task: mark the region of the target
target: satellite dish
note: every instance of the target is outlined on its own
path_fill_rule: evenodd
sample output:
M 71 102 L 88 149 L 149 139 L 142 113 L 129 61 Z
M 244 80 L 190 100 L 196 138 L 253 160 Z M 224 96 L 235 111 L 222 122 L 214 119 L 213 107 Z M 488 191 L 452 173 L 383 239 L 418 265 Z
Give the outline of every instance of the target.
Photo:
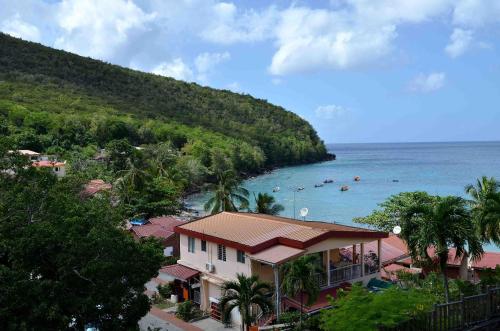
M 308 208 L 303 208 L 301 209 L 300 210 L 300 214 L 302 217 L 306 217 L 308 213 Z
M 393 229 L 393 233 L 397 235 L 401 233 L 401 227 L 398 225 L 396 225 Z

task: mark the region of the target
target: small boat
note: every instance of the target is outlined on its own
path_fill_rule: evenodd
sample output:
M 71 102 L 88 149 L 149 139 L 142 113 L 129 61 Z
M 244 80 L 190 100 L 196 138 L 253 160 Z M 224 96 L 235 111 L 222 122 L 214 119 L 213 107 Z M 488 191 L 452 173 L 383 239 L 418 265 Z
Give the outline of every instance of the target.
M 354 179 L 354 181 L 359 182 L 361 180 L 360 176 L 355 176 Z
M 340 191 L 348 191 L 349 190 L 349 186 L 345 185 L 343 185 L 342 187 L 341 185 Z
M 398 179 L 394 179 L 393 178 L 392 182 L 396 183 L 400 181 Z
M 325 185 L 323 184 L 315 184 L 314 187 L 317 188 L 322 187 Z
M 297 191 L 301 191 L 304 190 L 304 187 L 299 187 L 298 186 Z
M 273 192 L 279 192 L 280 191 L 280 187 L 278 186 L 277 186 L 273 188 Z
M 335 181 L 332 179 L 326 179 L 322 182 L 326 184 L 328 183 L 332 183 Z

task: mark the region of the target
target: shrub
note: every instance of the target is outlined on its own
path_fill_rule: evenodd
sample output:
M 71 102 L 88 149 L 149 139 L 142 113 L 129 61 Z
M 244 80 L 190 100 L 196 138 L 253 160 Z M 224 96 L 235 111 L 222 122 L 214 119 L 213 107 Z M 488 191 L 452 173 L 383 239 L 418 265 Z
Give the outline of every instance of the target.
M 165 299 L 170 298 L 170 297 L 172 293 L 172 287 L 170 283 L 167 283 L 163 285 L 159 284 L 157 287 L 158 292 L 161 297 Z
M 176 316 L 185 321 L 188 321 L 195 317 L 195 312 L 193 303 L 189 300 L 183 302 L 178 304 Z
M 349 293 L 342 297 L 335 300 L 330 298 L 331 305 L 336 308 L 327 310 L 321 312 L 321 329 L 330 331 L 343 330 L 377 331 L 380 327 L 392 327 L 421 314 L 431 309 L 432 305 L 437 301 L 436 297 L 426 291 L 415 289 L 404 290 L 396 287 L 391 288 L 378 293 L 373 293 L 358 285 L 354 285 Z

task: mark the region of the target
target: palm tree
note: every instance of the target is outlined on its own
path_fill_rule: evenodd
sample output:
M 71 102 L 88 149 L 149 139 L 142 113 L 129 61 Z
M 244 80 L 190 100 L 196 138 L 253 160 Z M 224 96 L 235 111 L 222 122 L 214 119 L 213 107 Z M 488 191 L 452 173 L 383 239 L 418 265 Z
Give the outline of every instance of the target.
M 204 210 L 209 211 L 213 214 L 223 211 L 235 211 L 248 208 L 249 203 L 248 199 L 249 193 L 245 188 L 239 186 L 239 182 L 233 170 L 226 170 L 219 173 L 217 176 L 218 183 L 210 185 L 209 189 L 213 190 L 214 195 L 204 204 Z M 235 204 L 239 202 L 239 207 Z
M 264 214 L 273 215 L 277 215 L 282 211 L 284 210 L 284 207 L 280 204 L 275 203 L 275 199 L 273 196 L 266 193 L 258 193 L 258 195 L 254 197 L 256 205 L 255 212 Z
M 456 249 L 456 258 L 464 257 L 467 253 L 474 260 L 479 259 L 483 253 L 482 245 L 474 230 L 474 225 L 472 221 L 471 213 L 465 200 L 459 197 L 451 196 L 446 197 L 436 197 L 436 199 L 427 203 L 410 205 L 404 210 L 401 216 L 401 237 L 407 244 L 410 253 L 413 259 L 418 260 L 432 261 L 428 251 L 429 248 L 434 248 L 438 263 L 443 277 L 446 301 L 449 302 L 449 292 L 447 270 L 447 264 L 450 246 Z
M 265 313 L 270 313 L 273 309 L 273 305 L 271 297 L 272 291 L 272 286 L 259 280 L 258 276 L 252 276 L 248 277 L 243 274 L 237 274 L 237 281 L 227 281 L 223 283 L 222 288 L 223 294 L 219 302 L 219 306 L 221 307 L 223 320 L 229 321 L 231 312 L 234 308 L 238 308 L 242 319 L 242 330 L 248 330 L 252 322 L 254 322 L 256 317 L 250 307 L 258 307 Z
M 282 268 L 282 273 L 284 277 L 282 284 L 283 293 L 291 297 L 295 297 L 296 295 L 300 295 L 300 325 L 302 325 L 302 314 L 304 302 L 304 294 L 308 295 L 307 305 L 313 304 L 316 300 L 319 294 L 320 290 L 318 282 L 317 283 L 315 275 L 323 273 L 318 257 L 315 255 L 305 255 L 297 259 L 285 263 Z
M 489 178 L 484 176 L 480 179 L 478 179 L 476 185 L 469 184 L 465 188 L 465 192 L 471 197 L 470 204 L 472 208 L 473 218 L 475 222 L 478 233 L 481 239 L 485 242 L 493 241 L 495 244 L 500 245 L 500 182 L 493 177 Z

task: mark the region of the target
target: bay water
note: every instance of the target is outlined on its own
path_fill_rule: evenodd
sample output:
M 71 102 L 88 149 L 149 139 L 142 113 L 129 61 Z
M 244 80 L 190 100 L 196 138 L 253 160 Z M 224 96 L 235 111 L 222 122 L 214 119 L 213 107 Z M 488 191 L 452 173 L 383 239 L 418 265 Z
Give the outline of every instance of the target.
M 309 209 L 305 220 L 317 220 L 361 226 L 352 222 L 352 218 L 369 215 L 382 202 L 391 195 L 407 191 L 426 191 L 431 194 L 442 195 L 456 195 L 465 196 L 464 187 L 468 184 L 475 183 L 478 178 L 484 175 L 500 179 L 500 142 L 442 142 L 438 143 L 381 143 L 359 144 L 328 144 L 328 150 L 337 156 L 337 160 L 320 163 L 282 168 L 266 174 L 245 180 L 242 185 L 249 190 L 253 201 L 253 194 L 264 192 L 272 194 L 285 208 L 281 216 L 301 218 L 299 210 L 303 208 Z M 202 211 L 203 205 L 210 195 L 210 191 L 189 196 L 185 202 L 191 208 Z M 325 179 L 334 179 L 333 183 L 325 184 L 321 187 L 315 187 L 315 184 L 322 184 Z M 484 249 L 500 251 L 495 245 L 489 245 Z M 350 186 L 346 192 L 339 189 L 344 185 Z M 354 181 L 354 176 L 360 176 L 360 181 Z M 278 186 L 280 191 L 273 192 Z

